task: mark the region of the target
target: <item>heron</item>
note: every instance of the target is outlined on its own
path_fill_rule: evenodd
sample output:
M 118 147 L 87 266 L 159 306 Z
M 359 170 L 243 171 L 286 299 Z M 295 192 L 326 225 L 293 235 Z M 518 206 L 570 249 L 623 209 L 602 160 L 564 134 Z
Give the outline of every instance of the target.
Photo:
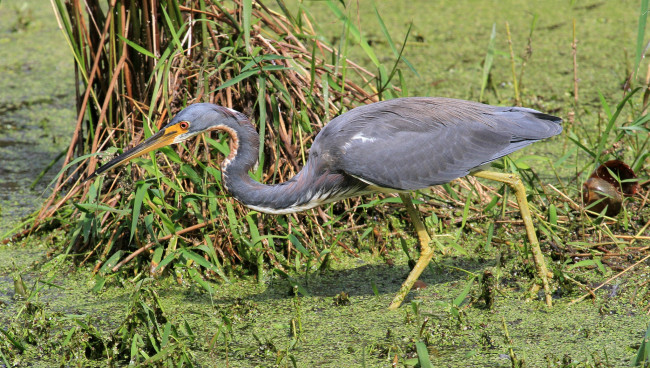
M 103 165 L 89 176 L 88 180 L 130 160 L 160 147 L 182 142 L 201 133 L 212 131 L 222 131 L 230 135 L 230 154 L 220 163 L 224 188 L 237 200 L 255 211 L 272 214 L 287 214 L 306 210 L 346 198 L 374 193 L 398 193 L 418 235 L 420 253 L 418 260 L 390 305 L 390 309 L 397 309 L 434 255 L 430 237 L 408 192 L 443 184 L 468 175 L 503 182 L 514 190 L 530 244 L 537 273 L 546 294 L 546 305 L 552 305 L 547 268 L 536 235 L 522 182 L 518 175 L 484 170 L 485 165 L 533 143 L 560 134 L 562 119 L 528 108 L 495 106 L 464 100 L 435 97 L 404 97 L 362 105 L 334 118 L 317 134 L 310 149 L 308 158 L 302 169 L 289 180 L 278 184 L 268 185 L 256 181 L 248 174 L 257 164 L 259 153 L 259 136 L 254 126 L 246 115 L 230 108 L 208 103 L 190 104 L 154 135 Z

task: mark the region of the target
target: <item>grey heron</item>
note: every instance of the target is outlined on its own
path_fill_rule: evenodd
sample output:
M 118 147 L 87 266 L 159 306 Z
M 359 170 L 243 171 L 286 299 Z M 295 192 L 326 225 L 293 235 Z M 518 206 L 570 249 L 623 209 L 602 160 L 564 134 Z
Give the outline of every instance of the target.
M 560 118 L 527 108 L 517 107 L 501 107 L 450 98 L 409 97 L 373 103 L 355 108 L 331 120 L 316 136 L 309 152 L 309 157 L 301 171 L 288 181 L 273 185 L 265 185 L 252 179 L 248 173 L 257 163 L 259 152 L 259 135 L 247 116 L 232 109 L 208 103 L 193 104 L 181 111 L 166 125 L 150 138 L 115 158 L 90 175 L 89 179 L 138 156 L 160 147 L 184 141 L 200 133 L 217 130 L 230 134 L 230 153 L 221 164 L 223 184 L 232 196 L 249 208 L 265 213 L 283 214 L 301 211 L 349 197 L 378 192 L 399 194 L 417 231 L 421 250 L 419 259 L 391 304 L 391 310 L 398 307 L 433 256 L 430 237 L 420 218 L 408 192 L 450 182 L 454 179 L 468 175 L 504 182 L 514 189 L 531 247 L 537 271 L 546 293 L 546 302 L 550 307 L 551 299 L 546 266 L 535 232 L 522 182 L 516 174 L 482 171 L 482 166 L 537 141 L 558 135 L 562 130 Z

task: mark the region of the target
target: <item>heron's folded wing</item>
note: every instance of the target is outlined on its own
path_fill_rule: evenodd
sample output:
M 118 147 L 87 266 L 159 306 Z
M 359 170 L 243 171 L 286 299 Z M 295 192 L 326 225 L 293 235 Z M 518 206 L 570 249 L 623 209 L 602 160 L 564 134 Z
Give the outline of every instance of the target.
M 445 183 L 468 174 L 472 169 L 497 159 L 534 142 L 561 132 L 560 119 L 528 109 L 496 107 L 459 100 L 428 98 L 409 98 L 388 101 L 355 109 L 344 115 L 345 121 L 334 120 L 329 132 L 314 144 L 317 150 L 323 150 L 325 146 L 336 147 L 336 166 L 346 173 L 366 182 L 382 187 L 403 190 L 413 190 Z

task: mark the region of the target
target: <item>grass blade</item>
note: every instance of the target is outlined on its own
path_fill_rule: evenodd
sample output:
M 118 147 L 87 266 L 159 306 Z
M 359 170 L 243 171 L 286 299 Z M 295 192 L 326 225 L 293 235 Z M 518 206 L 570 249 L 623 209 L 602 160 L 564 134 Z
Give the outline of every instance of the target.
M 328 0 L 328 5 L 330 9 L 338 19 L 342 21 L 348 29 L 350 33 L 359 44 L 376 67 L 378 67 L 381 65 L 378 59 L 373 50 L 368 43 L 365 38 L 361 34 L 359 30 L 352 22 L 338 7 L 337 3 L 332 0 Z
M 132 242 L 134 234 L 136 233 L 137 225 L 142 205 L 143 201 L 148 189 L 151 185 L 151 183 L 141 183 L 143 184 L 138 186 L 134 200 L 133 205 L 132 219 L 131 226 L 130 237 L 129 242 Z
M 243 11 L 242 15 L 243 21 L 243 31 L 246 49 L 250 55 L 252 51 L 250 40 L 251 22 L 252 4 L 252 0 L 242 0 Z
M 646 363 L 650 360 L 650 324 L 647 329 L 644 337 L 641 343 L 636 356 L 632 364 L 633 367 L 642 366 L 646 367 Z
M 597 155 L 597 162 L 601 162 L 601 156 L 605 147 L 608 137 L 613 128 L 618 117 L 629 99 L 638 92 L 642 88 L 636 88 L 626 95 L 618 104 L 615 112 L 612 115 L 609 106 L 605 100 L 604 96 L 599 92 L 599 95 L 604 108 L 609 118 L 608 124 L 606 128 L 603 132 L 599 139 L 597 147 L 594 153 Z
M 496 23 L 493 23 L 492 31 L 488 45 L 488 47 L 484 62 L 483 69 L 481 87 L 479 101 L 484 101 L 483 95 L 488 83 L 489 76 L 493 63 L 494 54 L 495 50 L 496 28 Z
M 302 244 L 297 237 L 292 234 L 289 234 L 288 237 L 293 246 L 301 253 L 307 258 L 311 258 L 311 254 L 309 252 Z
M 634 77 L 636 78 L 640 64 L 642 58 L 645 50 L 644 47 L 645 31 L 648 13 L 648 5 L 650 0 L 641 0 L 639 15 L 638 27 L 636 45 L 636 55 L 634 73 Z
M 422 368 L 433 368 L 433 364 L 431 362 L 429 357 L 427 348 L 425 343 L 420 341 L 416 343 L 416 351 L 417 353 L 419 366 Z
M 130 40 L 127 39 L 118 34 L 118 37 L 124 42 L 125 42 L 131 47 L 137 51 L 151 58 L 156 59 L 155 55 L 143 47 Z
M 393 53 L 397 58 L 402 60 L 409 68 L 409 69 L 419 77 L 419 74 L 412 64 L 404 57 L 402 55 L 402 51 L 398 51 L 382 18 L 376 6 L 374 8 L 376 16 L 378 20 L 381 29 Z M 405 45 L 407 41 L 405 37 L 404 44 Z M 409 33 L 411 28 L 409 27 Z

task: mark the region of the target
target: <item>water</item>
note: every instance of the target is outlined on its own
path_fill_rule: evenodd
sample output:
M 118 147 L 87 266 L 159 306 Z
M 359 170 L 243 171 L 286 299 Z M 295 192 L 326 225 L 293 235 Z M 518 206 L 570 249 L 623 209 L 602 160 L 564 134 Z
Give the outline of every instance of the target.
M 45 186 L 61 168 L 61 159 L 33 190 L 28 189 L 40 172 L 52 162 L 68 146 L 75 122 L 74 103 L 74 68 L 72 54 L 62 33 L 58 28 L 54 13 L 48 1 L 0 1 L 0 237 L 18 224 L 22 218 L 37 210 L 50 193 Z

